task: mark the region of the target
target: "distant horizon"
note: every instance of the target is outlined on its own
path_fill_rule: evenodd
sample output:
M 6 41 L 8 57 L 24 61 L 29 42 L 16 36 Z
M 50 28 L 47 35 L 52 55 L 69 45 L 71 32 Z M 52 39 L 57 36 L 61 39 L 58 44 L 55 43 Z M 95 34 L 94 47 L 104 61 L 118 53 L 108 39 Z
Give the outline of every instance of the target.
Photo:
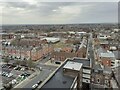
M 119 24 L 117 22 L 113 23 L 114 22 L 109 23 L 105 22 L 107 23 L 67 23 L 61 24 L 63 23 L 59 24 L 26 24 L 28 23 L 24 24 L 1 24 L 0 26 L 7 25 L 67 25 L 71 24 L 69 25 L 80 24 Z

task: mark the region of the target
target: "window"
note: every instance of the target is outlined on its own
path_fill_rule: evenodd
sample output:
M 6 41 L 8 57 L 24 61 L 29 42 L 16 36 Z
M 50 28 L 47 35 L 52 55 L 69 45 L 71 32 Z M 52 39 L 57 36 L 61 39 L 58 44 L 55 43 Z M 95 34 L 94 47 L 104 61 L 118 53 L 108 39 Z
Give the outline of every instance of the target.
M 97 82 L 100 83 L 100 79 L 98 77 Z
M 108 82 L 108 80 L 105 80 L 106 85 Z
M 108 60 L 107 63 L 109 63 Z

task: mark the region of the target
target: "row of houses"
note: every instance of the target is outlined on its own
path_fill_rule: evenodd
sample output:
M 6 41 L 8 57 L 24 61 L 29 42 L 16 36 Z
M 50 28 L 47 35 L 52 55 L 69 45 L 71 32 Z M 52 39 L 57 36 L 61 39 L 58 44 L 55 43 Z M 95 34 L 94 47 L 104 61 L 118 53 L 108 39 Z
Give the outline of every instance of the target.
M 53 48 L 51 47 L 46 46 L 44 47 L 39 47 L 41 46 L 37 47 L 18 47 L 12 46 L 8 46 L 6 47 L 2 47 L 3 55 L 4 56 L 9 56 L 11 58 L 22 59 L 23 60 L 27 59 L 38 60 L 40 59 L 49 53 L 52 52 Z

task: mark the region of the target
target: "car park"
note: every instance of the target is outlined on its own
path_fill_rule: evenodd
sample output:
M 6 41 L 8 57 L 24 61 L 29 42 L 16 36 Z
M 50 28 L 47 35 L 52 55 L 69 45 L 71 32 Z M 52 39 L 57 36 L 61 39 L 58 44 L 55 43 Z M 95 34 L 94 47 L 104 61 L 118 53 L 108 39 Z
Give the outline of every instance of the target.
M 11 73 L 6 72 L 2 72 L 2 76 L 8 77 L 9 78 L 13 76 L 13 74 Z
M 29 66 L 23 66 L 10 63 L 8 64 L 3 64 L 1 65 L 2 69 L 2 72 L 1 70 L 0 74 L 3 79 L 3 85 L 9 84 L 13 84 L 11 85 L 15 86 L 22 81 L 29 77 L 34 71 L 32 71 L 32 70 L 27 67 Z

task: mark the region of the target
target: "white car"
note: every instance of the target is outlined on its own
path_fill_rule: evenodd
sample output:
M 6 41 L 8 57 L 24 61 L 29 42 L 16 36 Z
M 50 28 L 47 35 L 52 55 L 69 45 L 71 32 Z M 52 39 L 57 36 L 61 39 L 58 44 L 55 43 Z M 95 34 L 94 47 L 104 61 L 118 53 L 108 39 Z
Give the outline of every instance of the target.
M 24 67 L 20 69 L 23 71 L 26 69 Z
M 13 68 L 15 69 L 14 70 L 18 68 L 18 66 L 17 66 Z
M 9 74 L 6 72 L 5 71 L 5 75 L 7 78 Z
M 42 71 L 42 67 L 39 67 L 39 70 Z
M 38 84 L 35 84 L 31 87 L 34 89 L 38 87 Z
M 15 79 L 10 82 L 14 85 L 15 85 L 17 81 L 16 79 Z
M 10 74 L 6 77 L 12 77 L 14 75 L 12 73 L 8 73 Z

